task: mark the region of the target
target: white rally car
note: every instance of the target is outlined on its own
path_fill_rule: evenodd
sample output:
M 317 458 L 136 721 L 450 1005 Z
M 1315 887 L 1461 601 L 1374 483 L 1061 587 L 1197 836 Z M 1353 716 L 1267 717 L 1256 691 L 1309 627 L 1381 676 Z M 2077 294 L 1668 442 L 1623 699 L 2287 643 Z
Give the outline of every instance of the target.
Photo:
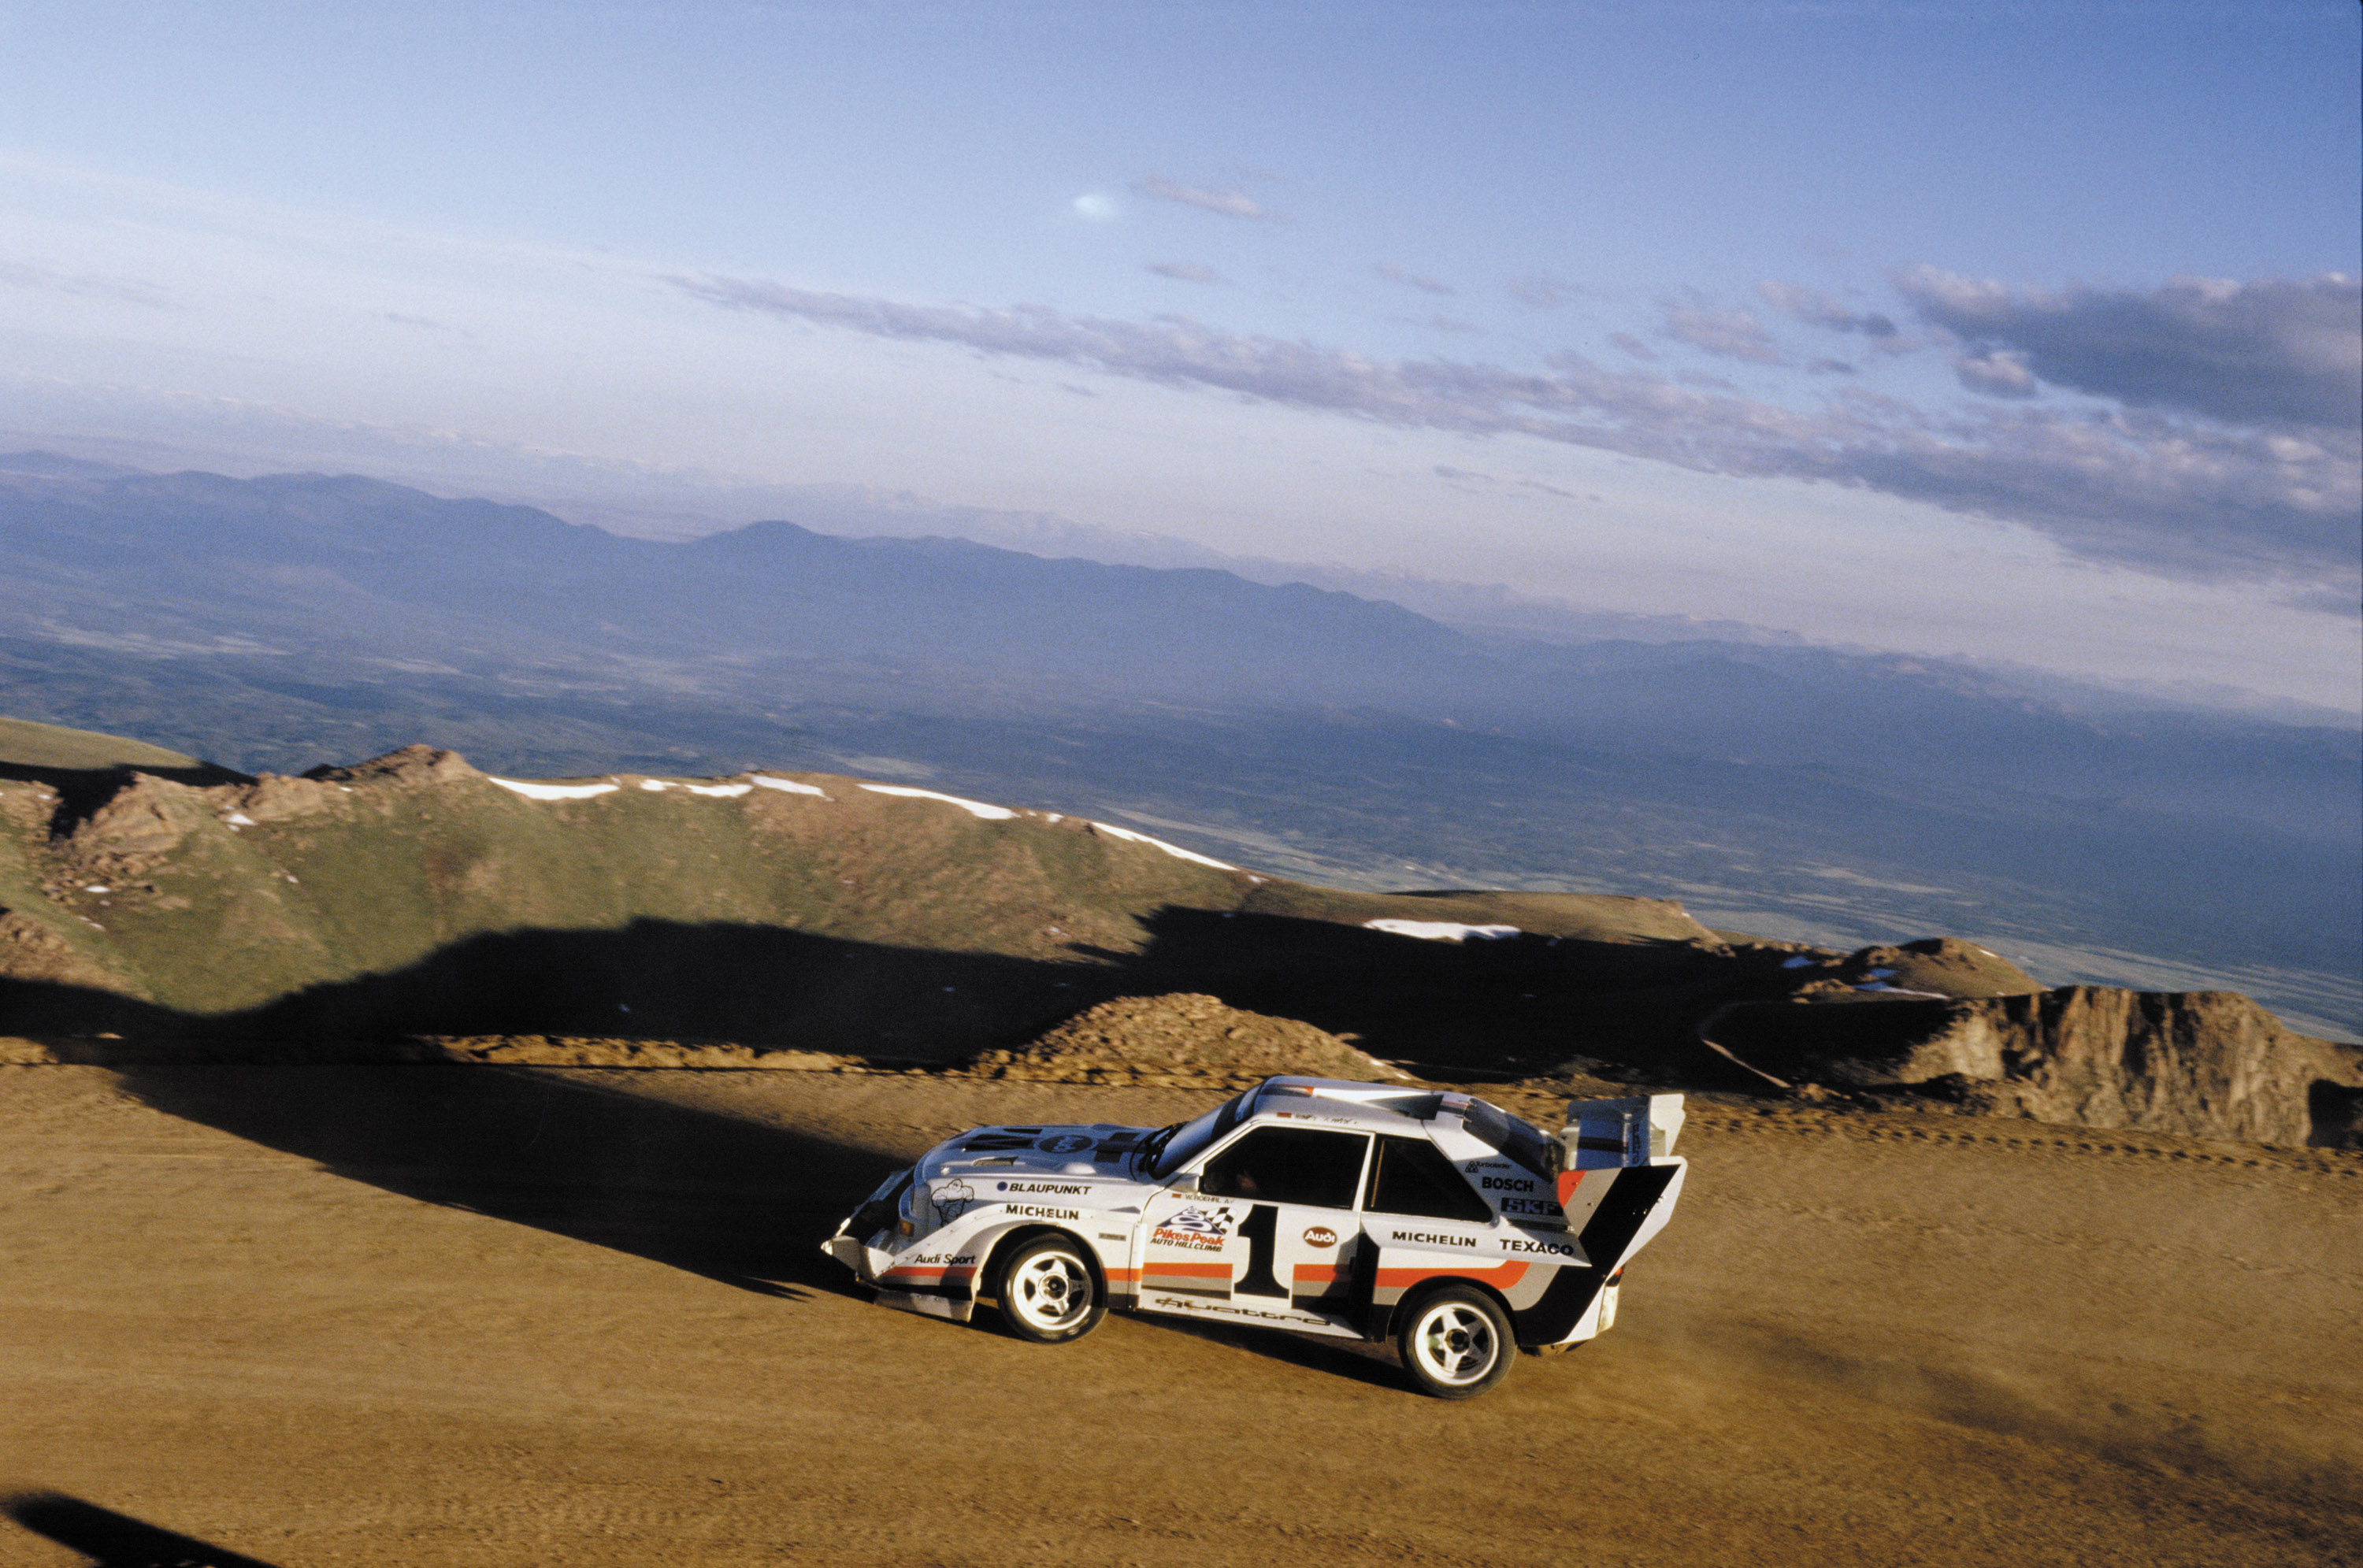
M 1514 1348 L 1549 1352 L 1593 1337 L 1613 1324 L 1624 1266 L 1669 1220 L 1687 1167 L 1670 1150 L 1684 1118 L 1679 1094 L 1573 1102 L 1556 1135 L 1466 1094 L 1301 1077 L 1273 1077 L 1193 1121 L 1159 1130 L 1113 1125 L 979 1127 L 945 1142 L 889 1179 L 822 1245 L 892 1307 L 965 1322 L 988 1299 L 1015 1335 L 1041 1343 L 1065 1342 L 1088 1333 L 1112 1307 L 1378 1342 L 1392 1337 L 1414 1383 L 1441 1398 L 1473 1397 L 1507 1375 Z

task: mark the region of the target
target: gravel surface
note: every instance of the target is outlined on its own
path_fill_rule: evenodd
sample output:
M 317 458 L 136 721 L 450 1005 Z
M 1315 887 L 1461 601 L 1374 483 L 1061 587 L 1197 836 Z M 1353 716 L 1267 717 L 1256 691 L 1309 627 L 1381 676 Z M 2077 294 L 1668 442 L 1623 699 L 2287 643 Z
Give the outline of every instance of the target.
M 1495 1394 L 1457 1406 L 1409 1394 L 1386 1353 L 1126 1318 L 1059 1350 L 873 1308 L 813 1244 L 891 1165 L 961 1126 L 1008 1121 L 1170 1121 L 1215 1102 L 1212 1091 L 822 1073 L 566 1072 L 383 1066 L 0 1067 L 0 1491 L 44 1491 L 270 1564 L 1173 1563 L 2258 1564 L 2362 1562 L 2363 1159 L 1962 1119 L 1697 1105 L 1683 1143 L 1695 1165 L 1682 1212 L 1627 1276 L 1619 1326 L 1574 1355 L 1523 1363 Z M 89 1557 L 0 1519 L 0 1564 L 65 1565 Z

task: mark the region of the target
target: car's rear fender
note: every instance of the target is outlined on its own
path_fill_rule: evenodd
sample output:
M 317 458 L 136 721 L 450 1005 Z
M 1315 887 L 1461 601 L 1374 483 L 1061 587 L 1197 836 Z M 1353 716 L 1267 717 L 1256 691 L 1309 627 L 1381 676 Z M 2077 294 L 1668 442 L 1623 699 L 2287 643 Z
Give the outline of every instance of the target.
M 1509 1314 L 1518 1344 L 1530 1349 L 1592 1337 L 1604 1328 L 1604 1292 L 1632 1257 L 1664 1227 L 1679 1197 L 1687 1165 L 1680 1157 L 1660 1157 L 1642 1165 L 1580 1173 L 1593 1190 L 1579 1232 L 1554 1237 L 1533 1231 L 1468 1254 L 1437 1247 L 1383 1245 L 1377 1250 L 1366 1332 L 1382 1340 L 1415 1295 L 1444 1284 L 1467 1284 L 1492 1294 Z M 1571 1198 L 1575 1172 L 1560 1179 Z
M 1381 1306 L 1377 1300 L 1378 1291 L 1373 1291 L 1373 1302 L 1365 1328 L 1365 1336 L 1374 1342 L 1382 1342 L 1392 1335 L 1398 1321 L 1417 1309 L 1422 1299 L 1439 1289 L 1455 1286 L 1469 1287 L 1491 1298 L 1514 1324 L 1518 1312 L 1484 1271 L 1434 1274 L 1394 1292 L 1392 1299 Z

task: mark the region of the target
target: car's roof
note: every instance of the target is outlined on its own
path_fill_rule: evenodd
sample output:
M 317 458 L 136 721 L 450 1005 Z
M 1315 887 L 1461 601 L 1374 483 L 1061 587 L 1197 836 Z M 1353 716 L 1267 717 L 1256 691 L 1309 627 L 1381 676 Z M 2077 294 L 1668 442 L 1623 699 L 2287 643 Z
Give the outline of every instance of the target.
M 1242 1119 L 1270 1117 L 1311 1120 L 1403 1132 L 1430 1121 L 1445 1110 L 1458 1110 L 1468 1104 L 1468 1097 L 1414 1087 L 1297 1077 L 1280 1077 L 1268 1079 L 1256 1089 Z

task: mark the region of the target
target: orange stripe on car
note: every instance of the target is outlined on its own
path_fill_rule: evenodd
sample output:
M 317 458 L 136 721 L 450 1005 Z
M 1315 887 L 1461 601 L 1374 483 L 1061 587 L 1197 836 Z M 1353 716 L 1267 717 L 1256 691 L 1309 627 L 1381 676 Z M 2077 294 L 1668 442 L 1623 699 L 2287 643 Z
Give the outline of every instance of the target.
M 1380 1268 L 1376 1275 L 1376 1285 L 1381 1288 L 1401 1288 L 1439 1278 L 1469 1279 L 1505 1289 L 1517 1284 L 1528 1271 L 1529 1264 L 1512 1259 L 1489 1269 L 1464 1267 L 1402 1268 Z

